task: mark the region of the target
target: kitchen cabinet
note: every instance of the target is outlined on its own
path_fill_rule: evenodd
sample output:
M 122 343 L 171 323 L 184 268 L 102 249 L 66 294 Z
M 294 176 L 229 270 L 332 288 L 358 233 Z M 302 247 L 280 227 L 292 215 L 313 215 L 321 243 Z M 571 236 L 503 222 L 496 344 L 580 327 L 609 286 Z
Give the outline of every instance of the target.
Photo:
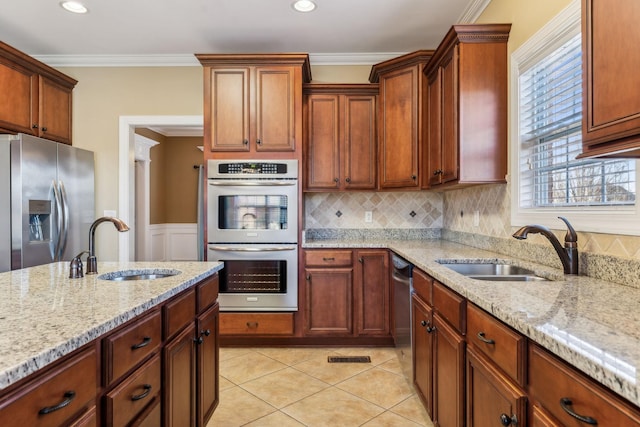
M 376 128 L 376 103 L 378 91 L 378 84 L 310 84 L 303 87 L 305 97 L 304 156 L 306 168 L 306 175 L 304 179 L 304 189 L 308 191 L 339 190 L 360 190 L 376 188 L 377 153 Z
M 204 67 L 204 137 L 206 149 L 205 158 L 221 157 L 221 153 L 230 152 L 237 158 L 263 157 L 267 154 L 271 156 L 275 153 L 294 153 L 302 145 L 302 84 L 311 80 L 309 60 L 307 54 L 200 54 L 195 55 Z
M 294 334 L 294 317 L 293 313 L 273 313 L 239 312 L 237 313 L 225 312 L 220 314 L 220 334 L 224 336 L 229 335 L 260 336 L 289 336 Z
M 531 344 L 529 348 L 528 383 L 528 391 L 534 410 L 532 414 L 533 425 L 553 425 L 554 420 L 558 421 L 560 425 L 589 425 L 610 426 L 635 426 L 640 425 L 640 410 L 617 396 L 563 361 L 535 344 Z
M 0 43 L 0 91 L 3 95 L 3 101 L 0 107 L 0 132 L 11 133 L 24 133 L 68 144 L 72 143 L 72 93 L 77 81 L 66 75 L 1 42 Z
M 305 289 L 304 332 L 306 336 L 377 337 L 390 337 L 390 291 L 388 257 L 388 251 L 378 249 L 340 250 L 305 250 Z
M 640 42 L 640 34 L 637 30 L 637 23 L 640 18 L 640 4 L 633 0 L 618 0 L 611 2 L 602 2 L 591 0 L 582 0 L 583 81 L 583 153 L 581 157 L 640 157 L 640 97 L 637 90 L 629 90 L 640 86 L 640 76 L 637 71 L 640 66 L 640 54 L 637 47 Z
M 36 374 L 23 386 L 4 396 L 0 400 L 0 425 L 4 426 L 39 427 L 61 426 L 80 422 L 87 419 L 92 411 L 95 415 L 96 397 L 100 383 L 98 374 L 100 367 L 98 347 L 94 342 L 71 354 L 60 359 L 56 364 Z
M 422 72 L 423 68 L 431 58 L 433 50 L 420 50 L 374 65 L 369 78 L 370 83 L 379 83 L 378 131 L 379 139 L 379 189 L 420 189 L 420 167 L 422 152 L 422 141 L 426 138 L 427 122 L 427 110 L 424 105 L 426 93 L 426 78 Z
M 433 312 L 431 305 L 431 298 L 433 279 L 418 269 L 414 269 L 413 276 L 414 293 L 411 297 L 412 305 L 412 340 L 413 380 L 416 391 L 430 417 L 433 416 Z
M 447 34 L 424 69 L 424 73 L 428 79 L 426 86 L 426 101 L 428 113 L 428 129 L 424 136 L 426 148 L 422 153 L 422 188 L 445 189 L 484 183 L 504 183 L 507 170 L 507 42 L 511 24 L 473 25 L 454 25 Z

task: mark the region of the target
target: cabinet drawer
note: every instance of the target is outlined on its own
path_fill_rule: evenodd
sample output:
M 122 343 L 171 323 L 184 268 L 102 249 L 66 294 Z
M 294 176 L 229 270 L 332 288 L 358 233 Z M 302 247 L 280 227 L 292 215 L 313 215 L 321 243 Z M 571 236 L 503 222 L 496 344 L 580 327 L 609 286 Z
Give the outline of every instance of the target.
M 107 385 L 127 372 L 144 359 L 159 348 L 161 341 L 161 318 L 159 310 L 154 313 L 124 328 L 108 337 L 103 340 L 105 365 L 105 384 Z
M 467 309 L 467 322 L 468 342 L 485 355 L 520 385 L 525 386 L 525 363 L 526 341 L 524 337 L 481 309 L 469 303 Z
M 217 273 L 215 275 L 205 280 L 205 281 L 198 285 L 196 290 L 197 296 L 197 312 L 201 313 L 216 302 L 218 298 L 219 282 L 219 277 Z
M 532 344 L 529 348 L 529 394 L 547 411 L 563 425 L 578 425 L 575 418 L 568 413 L 571 411 L 582 416 L 594 418 L 599 426 L 627 426 L 640 425 L 640 413 L 637 408 L 632 407 L 614 394 L 583 374 L 541 348 Z M 562 399 L 569 399 L 570 403 L 565 401 L 565 410 L 560 403 Z
M 413 273 L 413 284 L 414 292 L 424 301 L 428 304 L 432 306 L 432 298 L 433 278 L 428 275 L 420 270 L 414 268 Z
M 105 396 L 106 406 L 106 414 L 107 420 L 112 420 L 108 425 L 119 426 L 127 425 L 152 402 L 157 395 L 158 397 L 161 387 L 161 369 L 160 356 L 156 355 Z
M 325 267 L 348 266 L 352 265 L 352 250 L 312 250 L 314 251 L 307 250 L 305 253 L 305 267 Z
M 294 330 L 293 323 L 293 313 L 220 313 L 220 334 L 229 335 L 292 335 Z
M 94 406 L 98 383 L 98 358 L 96 348 L 92 347 L 73 357 L 54 368 L 26 386 L 19 396 L 9 395 L 5 401 L 0 404 L 0 426 L 38 427 L 46 427 L 68 425 L 72 417 L 76 416 L 82 409 Z M 42 415 L 38 412 L 48 412 Z
M 182 329 L 189 323 L 193 321 L 196 313 L 196 296 L 195 291 L 192 289 L 180 295 L 168 303 L 163 308 L 163 314 L 164 338 L 168 339 L 172 337 Z
M 442 284 L 435 280 L 433 282 L 433 305 L 437 312 L 460 333 L 465 334 L 466 330 L 466 312 L 465 308 L 466 304 L 466 300 L 456 293 L 452 291 Z

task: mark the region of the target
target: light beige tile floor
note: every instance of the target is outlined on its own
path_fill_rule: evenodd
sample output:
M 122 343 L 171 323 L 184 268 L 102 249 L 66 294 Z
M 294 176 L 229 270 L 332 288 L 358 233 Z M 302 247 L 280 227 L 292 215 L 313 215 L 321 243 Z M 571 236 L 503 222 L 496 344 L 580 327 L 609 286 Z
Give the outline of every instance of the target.
M 394 349 L 390 348 L 220 348 L 220 403 L 207 427 L 224 427 L 245 426 L 268 427 L 309 426 L 313 427 L 332 426 L 348 427 L 353 426 L 383 426 L 404 427 L 433 426 L 413 389 L 404 377 Z M 327 363 L 328 355 L 345 356 L 370 356 L 372 363 Z

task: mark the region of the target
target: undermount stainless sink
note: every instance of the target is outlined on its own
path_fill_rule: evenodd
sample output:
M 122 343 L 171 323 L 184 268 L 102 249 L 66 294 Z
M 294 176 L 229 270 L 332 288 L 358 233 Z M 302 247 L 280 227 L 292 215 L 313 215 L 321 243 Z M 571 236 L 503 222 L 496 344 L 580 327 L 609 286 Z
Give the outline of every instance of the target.
M 442 263 L 440 264 L 458 273 L 473 279 L 491 281 L 546 281 L 547 279 L 538 275 L 533 271 L 525 268 L 509 264 L 493 263 Z
M 99 276 L 97 279 L 113 281 L 126 281 L 149 280 L 159 279 L 177 275 L 181 273 L 179 270 L 171 269 L 132 269 L 130 270 L 123 270 L 106 273 Z

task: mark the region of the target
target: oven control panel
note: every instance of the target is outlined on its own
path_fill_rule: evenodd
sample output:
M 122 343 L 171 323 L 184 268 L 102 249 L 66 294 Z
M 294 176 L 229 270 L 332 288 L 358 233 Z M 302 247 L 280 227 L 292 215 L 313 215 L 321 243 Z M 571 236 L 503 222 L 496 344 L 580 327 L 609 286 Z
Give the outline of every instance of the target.
M 258 176 L 262 178 L 272 177 L 283 178 L 297 178 L 298 174 L 297 166 L 297 160 L 283 160 L 267 162 L 263 161 L 233 160 L 208 160 L 208 178 L 240 178 L 244 176 L 249 178 Z

